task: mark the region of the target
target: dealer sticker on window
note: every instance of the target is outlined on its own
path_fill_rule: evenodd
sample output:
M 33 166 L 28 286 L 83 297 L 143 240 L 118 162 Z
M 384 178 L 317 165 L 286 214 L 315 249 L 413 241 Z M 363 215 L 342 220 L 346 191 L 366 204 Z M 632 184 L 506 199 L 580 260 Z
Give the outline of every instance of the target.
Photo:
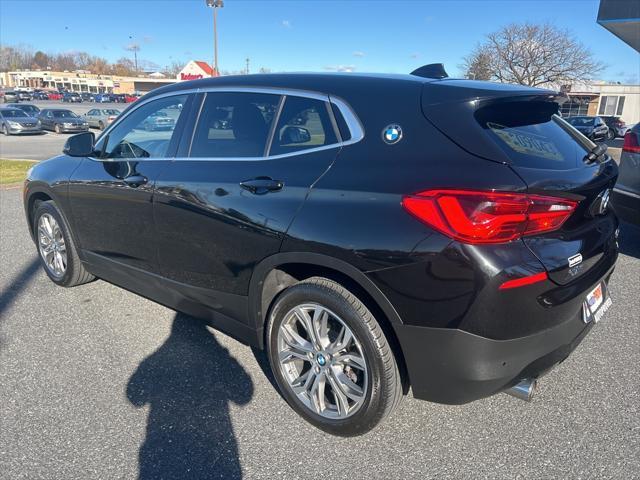
M 517 152 L 522 154 L 531 155 L 554 160 L 563 161 L 562 155 L 553 143 L 546 140 L 542 137 L 514 129 L 510 129 L 500 124 L 488 122 L 487 125 L 493 132 L 512 149 Z
M 586 324 L 591 321 L 598 322 L 609 308 L 612 304 L 611 296 L 607 295 L 603 283 L 599 283 L 592 291 L 588 293 L 583 305 L 583 320 Z

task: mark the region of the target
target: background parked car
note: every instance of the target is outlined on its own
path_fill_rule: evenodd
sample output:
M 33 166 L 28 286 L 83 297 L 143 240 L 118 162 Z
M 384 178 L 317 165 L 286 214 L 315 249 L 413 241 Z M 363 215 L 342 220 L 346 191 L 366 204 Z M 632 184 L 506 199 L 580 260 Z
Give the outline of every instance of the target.
M 134 102 L 140 98 L 140 96 L 139 95 L 131 94 L 125 94 L 125 99 L 126 103 L 130 103 Z
M 624 121 L 620 117 L 614 116 L 604 116 L 600 118 L 605 122 L 609 129 L 609 132 L 607 138 L 611 140 L 617 137 L 623 137 L 628 130 L 628 128 Z
M 62 109 L 43 109 L 39 116 L 43 129 L 55 131 L 57 133 L 83 132 L 89 129 L 88 123 L 70 110 Z
M 174 118 L 170 117 L 163 111 L 159 111 L 152 114 L 143 121 L 140 126 L 144 129 L 148 131 L 163 130 L 170 130 L 174 128 L 175 122 Z
M 26 91 L 20 91 L 18 92 L 17 92 L 19 100 L 20 101 L 31 101 L 32 99 L 32 95 L 30 92 Z
M 5 91 L 4 94 L 3 99 L 4 103 L 16 102 L 20 102 L 19 94 L 18 92 L 12 91 Z
M 94 101 L 97 103 L 108 103 L 113 101 L 111 97 L 111 95 L 105 93 L 101 93 L 96 95 L 95 96 Z
M 34 92 L 32 96 L 33 100 L 48 100 L 49 98 L 48 92 L 42 91 L 37 91 L 39 92 Z
M 61 100 L 62 98 L 62 93 L 54 91 L 50 91 L 52 92 L 48 92 L 48 99 L 51 100 Z
M 608 138 L 609 129 L 601 117 L 595 116 L 575 116 L 564 119 L 581 133 L 593 141 L 603 140 Z
M 19 109 L 23 111 L 28 115 L 35 118 L 39 115 L 40 109 L 34 105 L 31 104 L 13 103 L 5 105 L 8 108 L 15 108 Z
M 63 102 L 76 103 L 82 103 L 82 98 L 79 93 L 73 92 L 67 92 L 63 95 L 62 100 Z
M 619 174 L 618 180 L 613 190 L 612 199 L 613 204 L 618 215 L 621 219 L 640 226 L 640 124 L 635 124 L 632 129 L 625 134 L 620 163 Z
M 41 123 L 37 118 L 30 116 L 22 110 L 17 108 L 0 108 L 0 131 L 6 135 L 26 133 L 42 133 Z
M 85 114 L 85 118 L 89 126 L 89 127 L 93 127 L 98 128 L 102 130 L 107 127 L 110 123 L 114 121 L 121 112 L 116 109 L 101 109 L 97 108 L 91 110 Z

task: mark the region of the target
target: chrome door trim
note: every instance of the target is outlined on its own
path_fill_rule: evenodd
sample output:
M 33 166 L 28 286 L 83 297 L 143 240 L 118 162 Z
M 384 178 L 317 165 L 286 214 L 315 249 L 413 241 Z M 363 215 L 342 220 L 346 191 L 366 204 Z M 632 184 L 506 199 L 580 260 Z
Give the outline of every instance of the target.
M 87 157 L 91 160 L 102 162 L 143 161 L 207 161 L 260 161 L 277 159 L 317 152 L 334 148 L 339 148 L 357 143 L 363 139 L 365 135 L 363 126 L 358 117 L 348 103 L 342 98 L 307 90 L 286 88 L 268 87 L 222 86 L 216 87 L 193 88 L 177 91 L 173 91 L 155 95 L 147 99 L 137 101 L 131 110 L 123 112 L 123 115 L 109 125 L 101 134 L 96 143 L 109 134 L 111 130 L 137 109 L 152 101 L 173 96 L 189 95 L 193 94 L 215 92 L 244 93 L 260 93 L 278 95 L 282 97 L 292 96 L 315 99 L 335 105 L 341 113 L 351 133 L 351 138 L 345 142 L 340 139 L 340 132 L 336 130 L 339 141 L 333 144 L 283 154 L 254 157 L 202 157 L 198 158 L 186 157 L 151 158 L 109 159 L 101 159 L 94 157 Z

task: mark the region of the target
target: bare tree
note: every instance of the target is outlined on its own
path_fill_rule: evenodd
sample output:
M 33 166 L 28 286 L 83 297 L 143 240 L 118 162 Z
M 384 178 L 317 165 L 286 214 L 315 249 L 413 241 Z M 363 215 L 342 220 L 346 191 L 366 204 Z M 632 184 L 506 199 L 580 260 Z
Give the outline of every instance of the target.
M 464 61 L 463 67 L 467 76 L 532 86 L 539 86 L 547 84 L 554 84 L 558 85 L 571 82 L 590 80 L 604 68 L 603 64 L 595 60 L 590 50 L 577 40 L 567 31 L 548 24 L 541 25 L 525 23 L 523 24 L 512 24 L 488 35 Z
M 465 72 L 464 77 L 475 80 L 491 80 L 492 78 L 491 66 L 492 60 L 491 53 L 487 47 L 479 47 L 470 54 L 464 58 L 462 67 Z
M 183 69 L 187 62 L 179 60 L 174 60 L 162 70 L 162 73 L 169 77 L 176 77 L 181 70 Z

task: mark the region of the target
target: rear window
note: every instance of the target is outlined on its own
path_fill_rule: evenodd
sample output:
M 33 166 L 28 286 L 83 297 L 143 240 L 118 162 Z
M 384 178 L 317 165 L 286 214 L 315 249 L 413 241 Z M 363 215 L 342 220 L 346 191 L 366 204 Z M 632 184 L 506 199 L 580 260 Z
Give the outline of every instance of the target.
M 513 165 L 530 168 L 551 169 L 569 169 L 578 167 L 587 153 L 594 145 L 573 128 L 557 114 L 558 104 L 551 102 L 504 102 L 494 104 L 478 109 L 475 113 L 476 120 L 489 137 L 498 145 Z

